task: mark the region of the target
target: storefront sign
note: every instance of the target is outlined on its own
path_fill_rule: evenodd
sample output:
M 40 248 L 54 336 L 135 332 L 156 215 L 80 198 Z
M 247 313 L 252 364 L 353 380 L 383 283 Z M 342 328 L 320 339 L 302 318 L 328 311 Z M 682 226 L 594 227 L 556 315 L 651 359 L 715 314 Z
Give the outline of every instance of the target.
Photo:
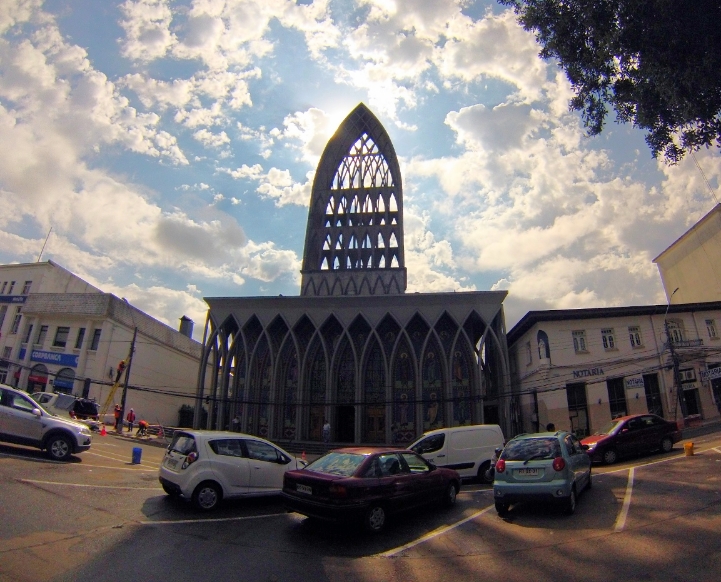
M 639 376 L 635 376 L 633 377 L 626 377 L 624 380 L 626 389 L 633 389 L 644 388 L 644 384 L 643 377 Z
M 21 304 L 25 302 L 27 296 L 18 296 L 0 295 L 0 303 Z
M 72 367 L 77 367 L 79 358 L 79 355 L 67 354 L 37 350 L 32 350 L 30 360 L 33 361 Z
M 574 379 L 579 378 L 595 376 L 604 375 L 603 369 L 599 367 L 587 369 L 581 370 L 577 370 L 573 371 L 573 375 Z
M 721 378 L 721 367 L 711 368 L 713 369 L 703 370 L 700 371 L 700 377 L 701 381 L 705 381 L 717 379 L 717 378 Z
M 53 384 L 55 388 L 62 389 L 66 389 L 73 390 L 74 380 L 69 379 L 65 378 L 56 377 Z

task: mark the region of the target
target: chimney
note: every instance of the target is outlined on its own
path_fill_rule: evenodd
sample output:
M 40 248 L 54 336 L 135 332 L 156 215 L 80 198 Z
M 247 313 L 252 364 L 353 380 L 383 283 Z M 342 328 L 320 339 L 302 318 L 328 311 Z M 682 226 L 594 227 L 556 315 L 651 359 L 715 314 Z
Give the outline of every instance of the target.
M 180 319 L 180 325 L 179 332 L 187 337 L 192 338 L 194 323 L 191 319 L 184 315 Z

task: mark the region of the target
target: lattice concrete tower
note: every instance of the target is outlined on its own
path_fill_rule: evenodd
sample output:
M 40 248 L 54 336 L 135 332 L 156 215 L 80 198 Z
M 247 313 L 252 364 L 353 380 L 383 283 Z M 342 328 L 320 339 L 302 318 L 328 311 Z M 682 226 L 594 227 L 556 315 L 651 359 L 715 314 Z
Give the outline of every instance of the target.
M 317 169 L 311 194 L 302 270 L 301 295 L 305 296 L 401 294 L 405 292 L 407 276 L 404 260 L 403 213 L 402 185 L 399 165 L 390 137 L 377 119 L 362 102 L 344 120 L 326 146 Z

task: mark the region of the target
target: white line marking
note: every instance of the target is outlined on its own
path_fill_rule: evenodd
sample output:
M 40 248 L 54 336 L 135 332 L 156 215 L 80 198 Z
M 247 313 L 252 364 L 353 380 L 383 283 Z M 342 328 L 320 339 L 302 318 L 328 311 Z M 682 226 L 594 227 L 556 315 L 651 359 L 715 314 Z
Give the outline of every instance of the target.
M 629 473 L 626 491 L 624 498 L 623 505 L 614 526 L 614 532 L 621 532 L 624 528 L 630 506 L 633 487 L 635 469 L 633 467 L 629 469 Z
M 394 549 L 378 554 L 377 555 L 381 557 L 392 557 L 400 553 L 405 550 L 425 542 L 456 528 L 474 519 L 487 512 L 495 506 L 491 505 L 456 523 L 451 525 L 439 528 L 429 533 L 414 541 Z
M 160 487 L 145 487 L 123 486 L 96 485 L 86 484 L 68 483 L 26 479 L 19 479 L 19 481 L 32 484 L 51 485 L 56 485 L 66 487 L 78 487 L 99 488 L 112 489 L 135 490 L 148 490 L 159 491 L 163 489 Z
M 151 521 L 140 521 L 139 523 L 143 525 L 164 525 L 187 524 L 236 521 L 259 519 L 289 515 L 286 511 L 285 513 L 268 514 L 264 515 L 248 516 L 228 518 L 196 519 L 190 520 L 173 520 Z

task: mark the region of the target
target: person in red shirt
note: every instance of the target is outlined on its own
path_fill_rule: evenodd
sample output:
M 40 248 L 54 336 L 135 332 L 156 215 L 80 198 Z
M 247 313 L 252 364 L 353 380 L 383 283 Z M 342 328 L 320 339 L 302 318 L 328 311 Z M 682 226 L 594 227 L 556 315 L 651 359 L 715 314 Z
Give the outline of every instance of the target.
M 128 422 L 129 427 L 128 428 L 128 432 L 132 432 L 136 416 L 133 409 L 131 408 L 127 415 L 126 419 Z
M 138 430 L 136 434 L 136 436 L 148 436 L 147 433 L 147 429 L 149 425 L 147 421 L 141 419 L 138 423 Z
M 114 409 L 115 427 L 116 432 L 122 428 L 121 423 L 122 425 L 121 412 L 121 408 L 119 404 L 116 404 Z

